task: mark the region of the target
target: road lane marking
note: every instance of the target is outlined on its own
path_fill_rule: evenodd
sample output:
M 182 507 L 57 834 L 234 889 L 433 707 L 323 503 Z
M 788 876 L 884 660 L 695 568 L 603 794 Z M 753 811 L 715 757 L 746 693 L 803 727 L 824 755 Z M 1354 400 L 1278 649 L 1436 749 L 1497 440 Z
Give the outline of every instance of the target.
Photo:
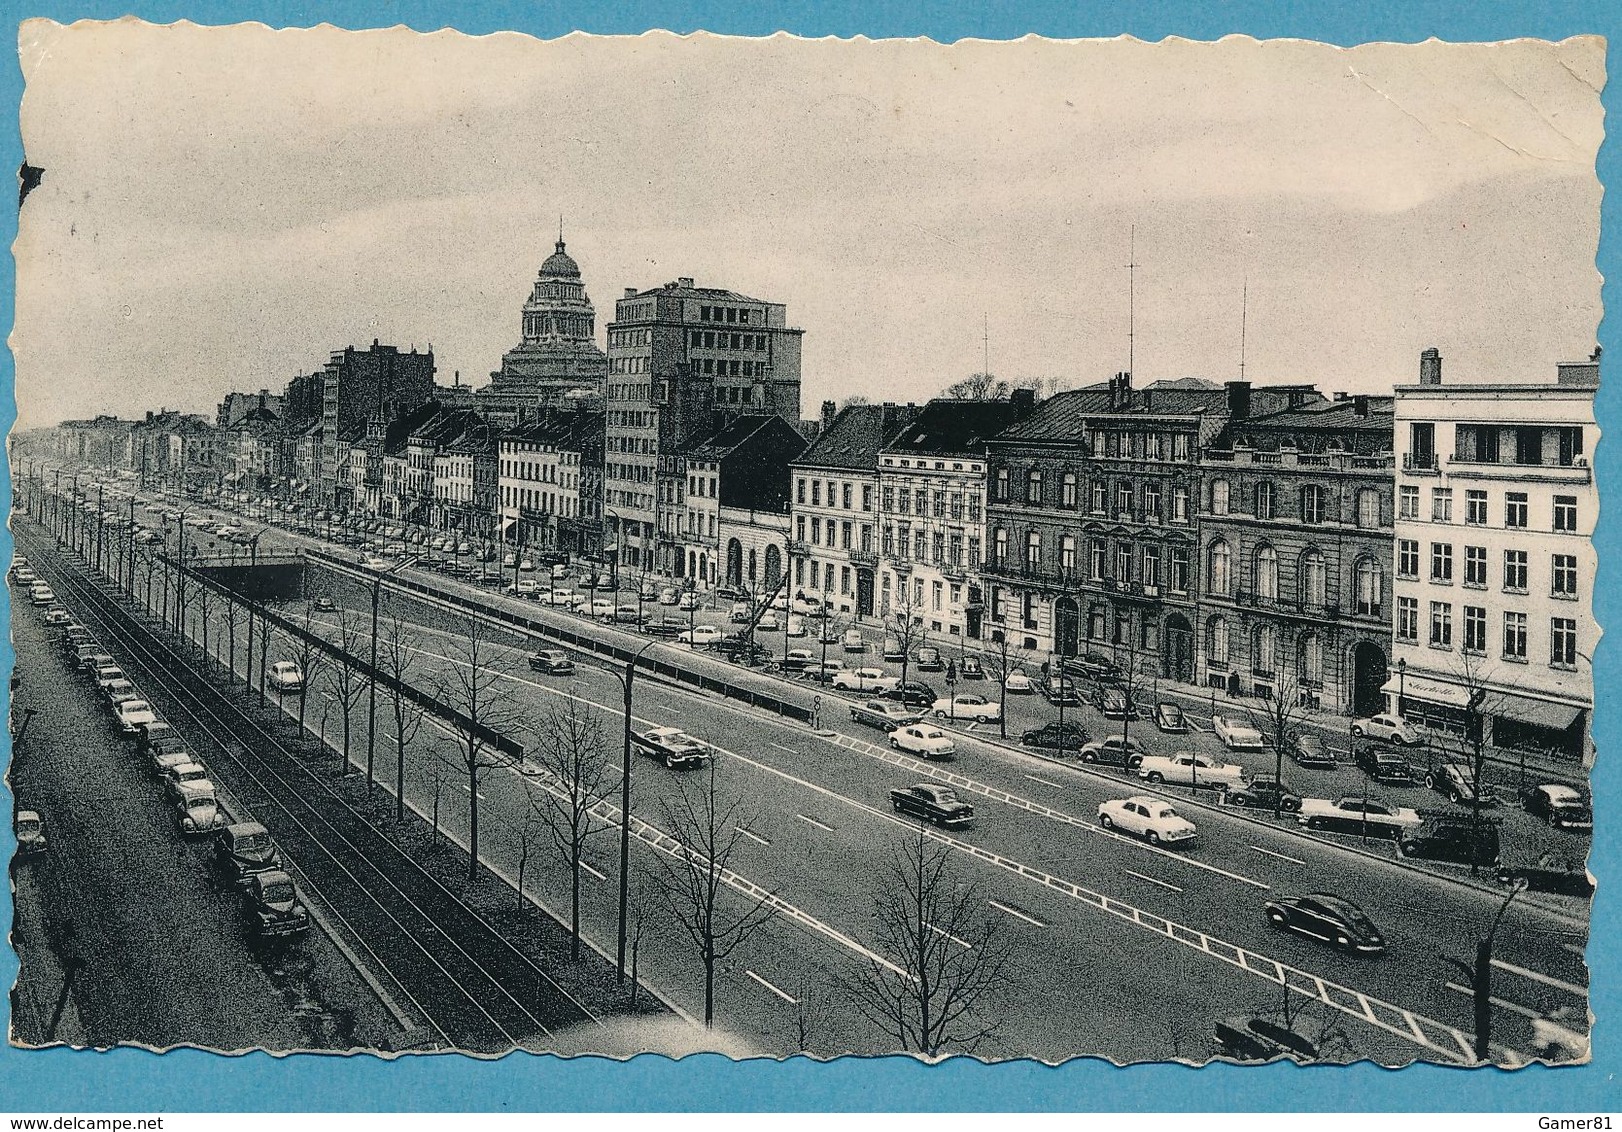
M 1064 789 L 1063 785 L 1028 773 L 1023 775 L 1026 779 L 1057 789 Z
M 464 783 L 459 783 L 459 788 L 464 792 L 469 792 L 469 787 Z M 485 793 L 480 792 L 477 797 L 481 800 L 487 800 Z
M 1156 878 L 1130 870 L 1122 870 L 1126 875 L 1134 877 L 1145 882 L 1160 886 L 1172 891 L 1180 893 L 1184 890 L 1180 887 Z
M 798 1005 L 798 1000 L 774 985 L 751 969 L 746 969 L 746 975 L 775 995 L 792 1005 Z
M 1502 970 L 1563 991 L 1582 998 L 1587 998 L 1589 992 L 1587 988 L 1574 984 L 1494 958 L 1491 962 L 1493 966 Z
M 828 832 L 834 832 L 834 827 L 803 814 L 795 813 L 799 819 Z
M 793 755 L 798 755 L 801 753 L 797 749 L 791 748 L 775 742 L 770 742 L 770 745 Z
M 1584 946 L 1570 943 L 1562 943 L 1561 947 L 1580 958 L 1586 959 L 1586 955 Z
M 770 847 L 771 842 L 748 829 L 743 827 L 735 826 L 734 828 L 736 832 L 752 840 L 765 847 Z
M 987 903 L 994 908 L 1038 927 L 1044 927 L 1048 926 L 1041 921 L 1018 910 L 990 899 Z
M 1538 1019 L 1543 1016 L 1537 1011 L 1492 995 L 1489 999 L 1490 1004 L 1530 1019 Z M 1445 988 L 1474 998 L 1474 991 L 1469 987 L 1453 982 L 1444 983 Z
M 585 871 L 596 878 L 601 881 L 607 881 L 606 875 L 596 869 L 589 864 L 582 860 L 579 866 Z
M 966 949 L 973 950 L 973 945 L 951 933 L 947 932 L 933 924 L 926 921 L 925 925 L 928 929 Z
M 1250 847 L 1253 851 L 1299 865 L 1305 865 L 1304 861 L 1259 846 L 1251 845 Z

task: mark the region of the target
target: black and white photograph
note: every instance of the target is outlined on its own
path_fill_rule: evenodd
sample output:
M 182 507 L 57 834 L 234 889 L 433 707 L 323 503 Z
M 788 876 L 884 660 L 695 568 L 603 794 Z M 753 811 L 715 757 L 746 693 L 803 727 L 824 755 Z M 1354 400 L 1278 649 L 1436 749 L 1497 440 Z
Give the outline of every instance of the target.
M 1603 38 L 1334 46 L 1302 40 L 959 40 L 369 31 L 30 19 L 18 31 L 23 80 L 10 515 L 12 890 L 11 1046 L 411 1056 L 536 1054 L 939 1059 L 1491 1067 L 1588 1062 L 1592 807 L 1600 291 Z

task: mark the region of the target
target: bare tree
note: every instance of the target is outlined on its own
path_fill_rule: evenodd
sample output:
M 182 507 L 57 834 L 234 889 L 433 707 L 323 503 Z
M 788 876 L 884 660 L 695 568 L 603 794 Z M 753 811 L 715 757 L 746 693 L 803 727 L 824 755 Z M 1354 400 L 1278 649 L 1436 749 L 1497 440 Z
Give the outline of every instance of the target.
M 776 915 L 768 893 L 746 901 L 740 912 L 722 897 L 731 860 L 751 822 L 740 798 L 724 799 L 718 795 L 715 763 L 712 758 L 706 765 L 700 785 L 693 786 L 687 778 L 678 779 L 678 794 L 661 802 L 666 829 L 681 845 L 676 855 L 660 854 L 657 880 L 669 908 L 697 948 L 705 973 L 704 1020 L 706 1027 L 713 1024 L 715 967 Z
M 1466 714 L 1466 732 L 1460 744 L 1461 765 L 1469 777 L 1468 796 L 1457 799 L 1469 806 L 1470 868 L 1473 876 L 1479 874 L 1481 835 L 1483 820 L 1481 812 L 1487 760 L 1487 721 L 1502 711 L 1505 705 L 1505 694 L 1494 687 L 1496 673 L 1487 668 L 1483 657 L 1476 653 L 1461 652 L 1454 664 L 1454 676 L 1467 693 Z M 1434 784 L 1437 771 L 1433 766 L 1427 770 L 1427 784 Z
M 314 642 L 319 635 L 312 605 L 307 601 L 301 612 L 300 626 L 303 632 L 299 639 L 298 651 L 300 671 L 303 677 L 304 687 L 300 694 L 297 722 L 301 746 L 305 740 L 306 713 L 308 694 L 316 685 L 317 678 L 327 661 L 327 654 Z
M 233 594 L 226 594 L 223 611 L 228 637 L 228 686 L 234 685 L 236 674 L 235 668 L 237 653 L 238 630 L 243 618 L 244 611 L 240 603 Z
M 986 654 L 985 663 L 991 675 L 997 682 L 1000 696 L 999 729 L 1001 737 L 1007 738 L 1007 680 L 1012 673 L 1023 670 L 1033 659 L 1027 650 L 1010 645 L 1006 631 L 996 629 L 993 633 L 994 650 Z
M 546 782 L 531 802 L 545 822 L 558 855 L 571 875 L 571 962 L 580 960 L 580 905 L 582 858 L 588 838 L 615 827 L 593 819 L 593 809 L 611 795 L 618 783 L 618 767 L 609 755 L 598 719 L 582 710 L 578 701 L 571 697 L 547 709 L 537 728 L 533 758 Z
M 514 894 L 516 910 L 523 910 L 524 888 L 530 861 L 547 820 L 532 797 L 525 809 L 523 820 L 517 832 L 518 866 Z M 578 952 L 578 941 L 574 948 Z M 578 953 L 572 957 L 578 960 Z
M 426 713 L 419 703 L 403 694 L 403 687 L 413 673 L 419 654 L 415 644 L 415 635 L 408 623 L 392 610 L 380 627 L 378 666 L 381 674 L 390 680 L 390 708 L 393 719 L 396 760 L 396 822 L 404 822 L 405 793 L 404 778 L 406 749 L 415 739 L 426 719 Z
M 327 693 L 338 706 L 343 727 L 341 774 L 346 775 L 350 772 L 354 716 L 366 689 L 367 681 L 355 664 L 356 652 L 367 638 L 367 631 L 354 611 L 342 609 L 338 614 L 336 646 L 340 653 L 326 665 L 324 685 Z
M 872 959 L 840 979 L 841 988 L 861 1015 L 880 1028 L 903 1050 L 934 1059 L 951 1049 L 970 1052 L 1000 1024 L 994 997 L 1003 989 L 1012 948 L 1001 924 L 991 918 L 977 882 L 962 883 L 951 868 L 951 847 L 932 840 L 920 824 L 916 833 L 896 846 L 894 857 L 882 875 L 875 904 L 875 951 L 883 961 Z
M 210 656 L 208 635 L 211 609 L 211 600 L 215 595 L 213 585 L 207 583 L 200 585 L 198 595 L 198 608 L 201 638 L 201 646 L 205 660 Z
M 883 620 L 883 629 L 886 636 L 894 639 L 902 655 L 900 676 L 902 685 L 906 684 L 913 653 L 916 645 L 921 644 L 926 632 L 918 607 L 912 602 L 910 590 L 904 580 L 898 584 L 897 597 L 890 603 Z
M 1275 755 L 1275 780 L 1282 788 L 1282 771 L 1285 755 L 1293 750 L 1302 733 L 1306 719 L 1298 678 L 1291 673 L 1276 681 L 1269 695 L 1264 698 L 1248 701 L 1245 708 L 1250 723 L 1261 735 L 1264 743 Z M 1283 794 L 1280 789 L 1274 792 L 1273 815 L 1278 819 L 1282 814 Z
M 1010 387 L 1007 381 L 996 378 L 993 374 L 977 372 L 951 384 L 941 391 L 939 396 L 944 399 L 975 400 L 1001 399 L 1007 397 Z
M 521 730 L 522 713 L 507 693 L 500 667 L 512 652 L 494 641 L 494 631 L 474 614 L 461 620 L 461 632 L 451 662 L 441 671 L 437 698 L 460 714 L 451 725 L 456 735 L 457 766 L 465 774 L 469 811 L 469 885 L 477 881 L 479 849 L 480 786 L 490 770 L 512 764 L 512 757 L 491 740 L 493 735 L 510 736 Z

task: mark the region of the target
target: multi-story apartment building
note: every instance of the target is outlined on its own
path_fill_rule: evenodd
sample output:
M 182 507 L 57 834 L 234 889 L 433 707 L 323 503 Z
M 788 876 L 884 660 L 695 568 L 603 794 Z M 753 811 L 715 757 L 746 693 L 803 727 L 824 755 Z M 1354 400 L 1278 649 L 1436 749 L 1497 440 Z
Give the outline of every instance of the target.
M 831 403 L 823 407 L 824 426 L 817 438 L 793 464 L 792 538 L 788 549 L 794 561 L 793 586 L 807 593 L 822 595 L 839 611 L 863 617 L 877 613 L 879 452 L 918 415 L 916 405 L 851 405 L 833 415 Z
M 1391 708 L 1440 728 L 1469 733 L 1481 727 L 1481 737 L 1499 747 L 1531 749 L 1587 762 L 1592 756 L 1587 732 L 1593 705 L 1592 652 L 1599 636 L 1591 610 L 1597 560 L 1592 538 L 1599 503 L 1590 462 L 1597 434 L 1594 412 L 1599 360 L 1559 365 L 1556 383 L 1443 385 L 1440 354 L 1432 348 L 1422 355 L 1419 385 L 1397 386 L 1395 407 L 1396 479 L 1394 650 L 1397 670 L 1384 686 Z
M 434 493 L 439 527 L 482 540 L 491 540 L 496 534 L 499 480 L 499 451 L 497 438 L 492 429 L 481 423 L 472 426 L 434 458 Z
M 1391 570 L 1393 508 L 1392 399 L 1362 396 L 1326 400 L 1306 387 L 1285 387 L 1286 408 L 1270 413 L 1230 412 L 1227 426 L 1203 449 L 1198 544 L 1206 566 L 1197 601 L 1201 681 L 1235 695 L 1268 697 L 1277 692 L 1306 707 L 1367 715 L 1380 709 L 1391 649 L 1389 582 Z
M 434 366 L 432 351 L 420 355 L 415 349 L 403 354 L 393 345 L 381 345 L 375 338 L 369 350 L 357 350 L 352 346 L 333 352 L 323 372 L 323 437 L 326 449 L 323 455 L 321 502 L 345 508 L 365 498 L 364 485 L 360 496 L 346 495 L 338 471 L 346 462 L 340 459 L 342 445 L 364 442 L 369 422 L 380 413 L 386 421 L 417 408 L 432 398 Z
M 878 455 L 878 611 L 881 616 L 900 610 L 931 632 L 977 640 L 982 636 L 983 592 L 980 572 L 985 534 L 984 507 L 988 439 L 1034 410 L 1035 392 L 1018 389 L 1008 401 L 935 400 L 925 405 L 914 421 L 886 443 Z M 869 566 L 869 552 L 859 546 L 850 551 L 853 561 Z
M 661 540 L 660 510 L 683 512 L 681 450 L 696 439 L 714 431 L 725 418 L 745 414 L 775 414 L 794 422 L 799 416 L 801 330 L 786 326 L 786 307 L 720 289 L 696 287 L 693 278 L 684 278 L 649 291 L 628 290 L 616 306 L 616 321 L 609 326 L 604 469 L 604 516 L 620 565 L 677 576 L 686 568 L 685 549 L 668 523 Z
M 591 451 L 600 449 L 604 417 L 598 412 L 549 413 L 506 432 L 498 438 L 499 454 L 498 493 L 502 539 L 522 547 L 577 553 L 592 550 L 592 544 L 582 541 L 583 520 L 593 500 L 588 491 L 587 468 Z
M 731 587 L 753 589 L 762 576 L 762 565 L 740 537 L 722 535 L 723 509 L 745 512 L 783 513 L 789 501 L 790 465 L 804 451 L 807 443 L 796 427 L 779 415 L 753 414 L 734 417 L 712 435 L 696 441 L 680 454 L 679 510 L 673 506 L 663 518 L 672 529 L 668 534 L 682 545 L 684 561 L 677 574 L 694 579 L 700 587 L 714 587 L 719 578 Z M 784 563 L 780 560 L 772 574 L 781 575 Z

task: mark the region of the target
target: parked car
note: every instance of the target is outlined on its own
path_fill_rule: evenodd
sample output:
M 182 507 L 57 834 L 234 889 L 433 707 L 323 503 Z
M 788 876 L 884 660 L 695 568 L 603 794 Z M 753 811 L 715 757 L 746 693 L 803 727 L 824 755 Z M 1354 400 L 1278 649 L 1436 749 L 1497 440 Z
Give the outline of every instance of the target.
M 243 885 L 256 874 L 281 869 L 282 863 L 278 852 L 269 834 L 263 826 L 255 822 L 239 822 L 225 827 L 216 833 L 213 844 L 213 859 L 216 867 L 231 885 Z
M 1152 755 L 1144 757 L 1138 767 L 1138 776 L 1153 784 L 1164 783 L 1223 790 L 1242 784 L 1246 775 L 1243 767 L 1192 752 L 1183 751 L 1170 755 Z
M 899 640 L 893 636 L 886 636 L 883 641 L 881 657 L 887 662 L 898 663 L 905 659 L 905 652 Z
M 675 606 L 681 598 L 681 591 L 674 587 L 665 587 L 658 593 L 658 604 L 666 606 Z
M 536 651 L 528 657 L 528 665 L 531 670 L 551 675 L 566 675 L 574 672 L 574 663 L 566 652 L 555 649 Z
M 843 633 L 841 642 L 843 651 L 847 653 L 862 653 L 866 651 L 866 643 L 859 629 L 848 629 Z
M 1479 784 L 1471 767 L 1461 763 L 1445 763 L 1426 773 L 1424 777 L 1425 785 L 1443 795 L 1456 804 L 1471 805 L 1482 807 L 1495 807 L 1498 803 L 1497 791 L 1489 784 Z
M 664 726 L 650 729 L 633 735 L 633 741 L 643 752 L 662 761 L 671 769 L 695 769 L 704 766 L 710 758 L 712 753 L 708 745 L 675 727 Z
M 1398 851 L 1405 857 L 1450 861 L 1455 863 L 1494 866 L 1498 863 L 1500 848 L 1498 822 L 1493 819 L 1476 819 L 1473 824 L 1470 817 L 1431 815 L 1415 828 L 1404 833 L 1398 840 Z
M 1521 793 L 1521 804 L 1527 813 L 1541 818 L 1552 826 L 1569 830 L 1591 830 L 1593 822 L 1590 804 L 1578 789 L 1564 784 L 1540 784 L 1529 788 Z
M 1523 885 L 1530 891 L 1545 892 L 1586 898 L 1592 896 L 1595 887 L 1583 862 L 1554 852 L 1542 854 L 1535 863 L 1501 865 L 1495 874 L 1499 882 L 1507 886 Z
M 787 618 L 785 626 L 785 632 L 788 637 L 795 638 L 801 638 L 808 635 L 803 616 L 790 614 Z
M 1307 828 L 1357 834 L 1366 833 L 1378 836 L 1397 837 L 1407 830 L 1419 825 L 1422 819 L 1416 811 L 1377 799 L 1360 796 L 1346 796 L 1334 800 L 1315 798 L 1303 799 L 1297 820 Z
M 955 752 L 955 742 L 938 727 L 922 723 L 917 723 L 898 728 L 890 733 L 890 742 L 892 747 L 928 758 L 944 757 Z
M 153 723 L 157 720 L 156 714 L 148 702 L 140 698 L 121 702 L 115 710 L 115 716 L 121 731 L 125 736 L 133 736 L 137 734 L 141 726 Z
M 1358 737 L 1367 737 L 1404 746 L 1422 745 L 1424 740 L 1417 730 L 1402 717 L 1388 714 L 1378 714 L 1365 719 L 1355 720 L 1350 727 L 1351 735 Z
M 304 675 L 296 663 L 289 661 L 279 661 L 272 664 L 269 671 L 269 682 L 273 689 L 281 693 L 298 692 L 303 690 L 305 685 Z
M 814 681 L 821 683 L 828 683 L 845 670 L 841 662 L 833 659 L 826 660 L 815 660 L 806 665 L 802 670 L 803 674 Z
M 315 598 L 312 604 L 314 610 L 318 612 L 336 612 L 336 605 L 330 597 L 323 596 Z
M 1138 718 L 1138 713 L 1127 692 L 1119 686 L 1107 685 L 1098 685 L 1093 688 L 1091 698 L 1094 707 L 1108 719 L 1119 720 L 1134 719 Z
M 1022 670 L 1016 669 L 1008 674 L 1004 681 L 1004 689 L 1011 694 L 1025 695 L 1034 693 L 1034 686 L 1030 677 Z
M 922 717 L 921 713 L 893 701 L 879 699 L 851 705 L 851 718 L 856 722 L 888 732 L 898 727 L 918 722 Z
M 1106 800 L 1098 806 L 1098 820 L 1105 829 L 1116 829 L 1142 837 L 1152 844 L 1180 845 L 1190 843 L 1197 835 L 1196 826 L 1163 800 L 1146 796 L 1133 796 L 1128 798 Z
M 106 664 L 98 667 L 93 674 L 92 678 L 99 692 L 105 692 L 108 686 L 115 682 L 125 680 L 125 673 L 115 664 Z
M 1213 715 L 1212 720 L 1213 731 L 1221 742 L 1231 750 L 1265 750 L 1265 743 L 1259 730 L 1224 715 Z
M 985 673 L 981 660 L 975 657 L 970 656 L 963 658 L 959 666 L 959 679 L 967 681 L 976 681 L 985 679 Z
M 1153 722 L 1160 731 L 1173 734 L 1186 733 L 1189 729 L 1189 723 L 1180 706 L 1170 701 L 1160 701 L 1155 706 L 1153 713 Z
M 161 774 L 161 784 L 166 796 L 172 801 L 178 801 L 184 789 L 200 783 L 212 785 L 207 768 L 197 761 L 189 761 L 166 766 Z
M 883 694 L 894 690 L 900 684 L 899 677 L 890 675 L 878 668 L 865 667 L 850 670 L 842 669 L 832 677 L 832 685 L 835 689 L 868 692 Z
M 714 644 L 721 640 L 723 635 L 719 629 L 710 625 L 698 625 L 677 635 L 678 640 L 696 647 L 702 647 Z
M 1419 778 L 1410 762 L 1387 749 L 1365 744 L 1355 752 L 1355 760 L 1358 767 L 1371 778 L 1385 785 L 1400 786 L 1412 786 L 1418 784 Z
M 649 615 L 645 613 L 642 606 L 638 604 L 626 603 L 615 607 L 612 612 L 612 618 L 616 623 L 621 624 L 639 625 L 649 619 Z
M 243 914 L 251 935 L 259 942 L 283 941 L 306 933 L 309 928 L 309 914 L 299 897 L 292 878 L 278 868 L 255 873 L 247 880 L 242 899 Z
M 908 707 L 930 708 L 939 697 L 934 688 L 927 684 L 914 681 L 907 681 L 890 694 Z
M 1097 653 L 1087 653 L 1081 655 L 1067 658 L 1063 664 L 1066 670 L 1099 682 L 1114 682 L 1120 678 L 1120 667 L 1107 656 Z
M 915 657 L 914 667 L 918 672 L 937 672 L 944 671 L 946 666 L 938 648 L 926 645 L 918 648 Z
M 772 612 L 765 612 L 760 618 L 756 625 L 757 629 L 762 632 L 772 632 L 779 631 L 783 628 L 783 624 L 777 614 Z
M 93 649 L 89 651 L 82 649 L 79 652 L 79 661 L 77 666 L 81 672 L 93 674 L 103 668 L 117 665 L 115 660 L 111 655 Z
M 745 624 L 750 621 L 753 611 L 750 603 L 746 601 L 734 602 L 730 610 L 729 619 L 732 623 Z
M 17 842 L 17 855 L 21 858 L 27 858 L 48 851 L 48 839 L 45 821 L 38 812 L 30 810 L 18 810 L 15 815 L 13 824 L 15 837 Z
M 37 583 L 30 590 L 30 602 L 36 606 L 49 606 L 56 601 L 55 595 L 48 585 Z
M 1077 682 L 1062 674 L 1056 678 L 1050 675 L 1042 679 L 1042 692 L 1052 705 L 1065 707 L 1080 706 L 1083 702 Z
M 1297 897 L 1284 897 L 1268 900 L 1264 909 L 1268 921 L 1276 928 L 1318 939 L 1343 950 L 1371 954 L 1385 950 L 1385 941 L 1377 928 L 1355 903 L 1333 894 L 1316 892 Z
M 1149 752 L 1135 739 L 1112 735 L 1085 744 L 1079 751 L 1079 758 L 1084 762 L 1135 770 Z
M 808 648 L 791 648 L 785 653 L 782 663 L 783 670 L 791 672 L 802 672 L 816 664 L 817 660 L 816 652 Z
M 168 722 L 155 718 L 150 722 L 137 728 L 136 743 L 137 754 L 144 757 L 155 751 L 185 750 L 185 742 Z
M 1061 751 L 1078 752 L 1091 740 L 1088 732 L 1079 724 L 1066 720 L 1062 725 L 1056 720 L 1039 727 L 1025 731 L 1020 740 L 1023 745 Z
M 72 620 L 70 614 L 64 609 L 60 607 L 52 607 L 46 610 L 43 619 L 43 624 L 48 627 L 60 627 L 70 624 Z
M 964 828 L 974 824 L 975 814 L 973 805 L 960 799 L 952 787 L 931 783 L 922 783 L 906 788 L 892 789 L 890 794 L 894 811 L 948 828 Z
M 757 642 L 751 633 L 741 630 L 739 633 L 724 635 L 715 647 L 722 655 L 736 663 L 755 666 L 769 663 L 773 655 L 769 648 Z
M 1337 764 L 1336 758 L 1319 736 L 1310 734 L 1301 734 L 1296 737 L 1290 747 L 1290 753 L 1293 760 L 1302 767 L 1313 767 L 1334 768 Z
M 938 699 L 931 707 L 937 720 L 951 719 L 955 721 L 992 722 L 1002 719 L 1002 711 L 999 703 L 988 701 L 985 697 L 971 693 L 959 693 L 949 698 Z
M 141 694 L 131 681 L 124 677 L 102 686 L 102 693 L 109 707 L 115 711 L 118 705 L 124 701 L 141 698 Z
M 184 784 L 172 799 L 178 830 L 184 836 L 206 835 L 225 825 L 224 813 L 219 806 L 213 784 L 204 780 Z
M 1224 787 L 1223 802 L 1228 805 L 1292 813 L 1298 812 L 1302 803 L 1302 797 L 1277 778 L 1270 776 L 1259 776 L 1232 786 Z
M 841 632 L 833 619 L 825 619 L 820 622 L 819 632 L 816 639 L 819 643 L 828 644 L 838 644 L 841 639 Z

